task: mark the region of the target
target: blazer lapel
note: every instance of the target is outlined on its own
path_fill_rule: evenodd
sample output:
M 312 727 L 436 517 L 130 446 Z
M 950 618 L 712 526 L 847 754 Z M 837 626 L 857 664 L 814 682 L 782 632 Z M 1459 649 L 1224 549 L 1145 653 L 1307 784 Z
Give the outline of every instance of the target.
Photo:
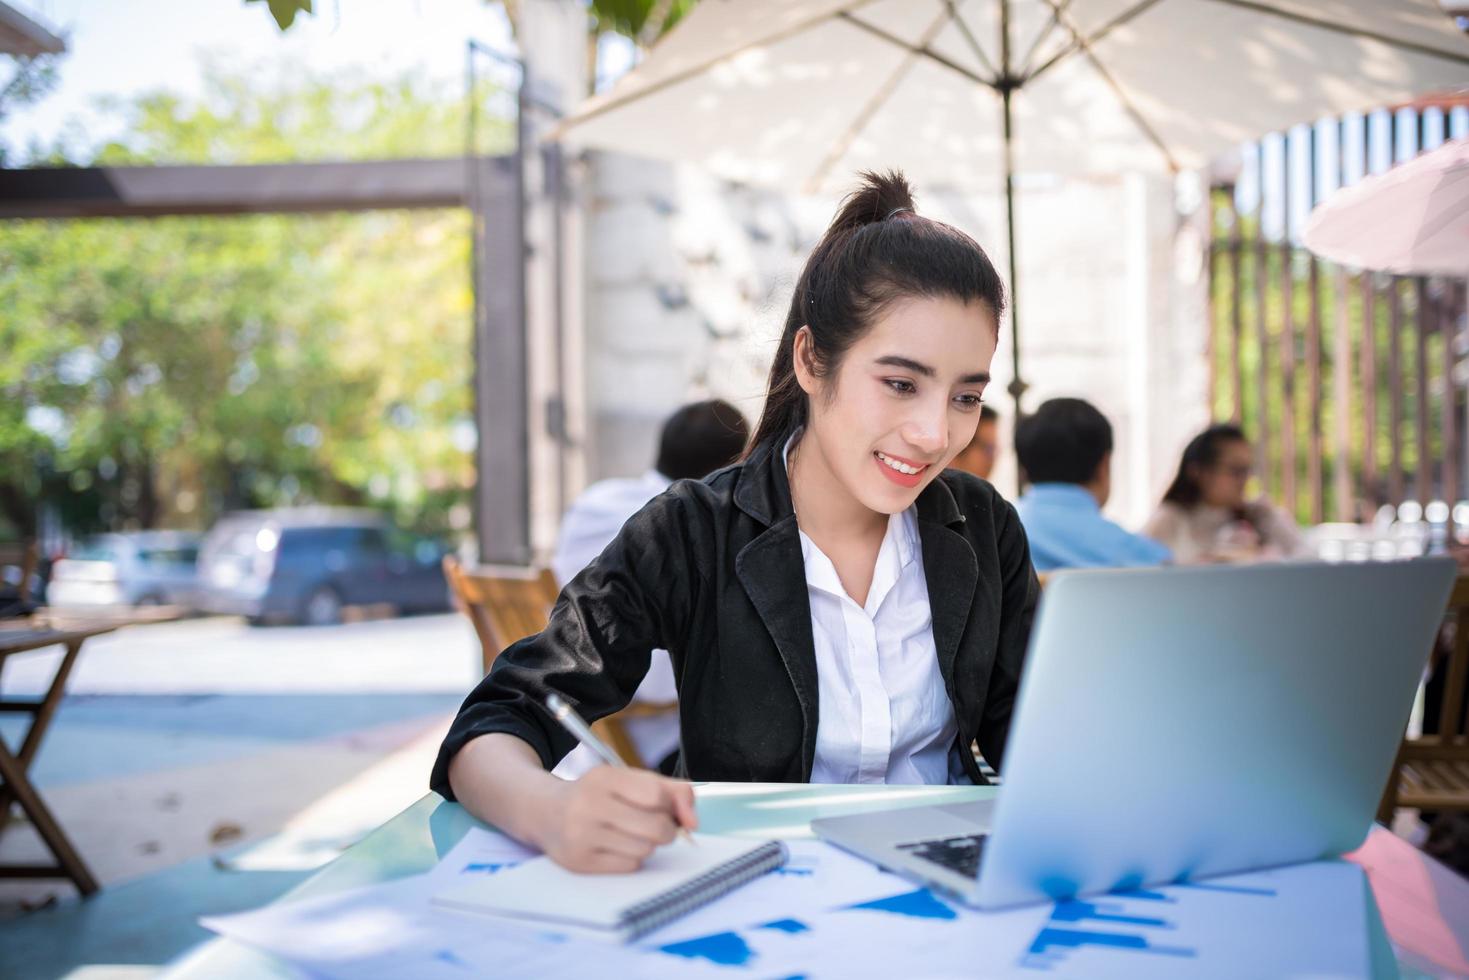
M 934 642 L 942 675 L 952 696 L 954 692 L 953 679 L 960 641 L 971 612 L 978 580 L 978 563 L 972 546 L 958 530 L 965 521 L 951 492 L 941 479 L 936 479 L 918 496 L 917 507 L 925 576 L 928 590 Z
M 801 780 L 809 781 L 814 758 L 819 705 L 817 674 L 809 602 L 799 533 L 780 453 L 785 445 L 783 437 L 756 448 L 747 461 L 734 494 L 736 505 L 767 528 L 740 550 L 735 558 L 735 573 L 783 660 L 802 710 L 802 739 Z
M 735 569 L 740 581 L 784 662 L 802 710 L 802 779 L 808 781 L 813 764 L 818 718 L 818 682 L 808 594 L 796 521 L 793 514 L 755 538 L 736 556 Z
M 951 691 L 956 658 L 962 634 L 970 613 L 978 578 L 978 565 L 973 549 L 961 535 L 944 526 L 921 521 L 920 528 L 925 576 L 928 588 L 934 642 L 942 674 Z

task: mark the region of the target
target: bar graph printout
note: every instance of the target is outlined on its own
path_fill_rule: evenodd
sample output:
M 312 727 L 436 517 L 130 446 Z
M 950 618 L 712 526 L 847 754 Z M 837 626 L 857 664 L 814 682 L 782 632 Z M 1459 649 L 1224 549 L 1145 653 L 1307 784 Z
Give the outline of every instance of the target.
M 699 970 L 694 976 L 785 975 L 790 968 L 809 976 L 858 976 L 894 972 L 957 976 L 981 966 L 986 977 L 1117 977 L 1142 978 L 1280 976 L 1371 977 L 1366 902 L 1370 900 L 1364 873 L 1346 862 L 1323 862 L 1192 884 L 1057 903 L 1051 906 L 992 913 L 974 912 L 920 889 L 798 920 L 780 920 L 662 945 L 662 952 L 722 968 L 718 971 Z
M 209 927 L 327 977 L 463 980 L 477 976 L 584 976 L 592 968 L 601 975 L 654 978 L 854 977 L 900 975 L 1042 978 L 1311 976 L 1317 978 L 1370 976 L 1366 877 L 1354 864 L 1332 861 L 994 913 L 969 910 L 816 841 L 793 841 L 786 873 L 769 875 L 627 947 L 500 924 L 486 917 L 448 913 L 429 904 L 429 897 L 458 876 L 493 873 L 526 858 L 530 853 L 497 834 L 475 829 L 428 874 L 204 922 Z

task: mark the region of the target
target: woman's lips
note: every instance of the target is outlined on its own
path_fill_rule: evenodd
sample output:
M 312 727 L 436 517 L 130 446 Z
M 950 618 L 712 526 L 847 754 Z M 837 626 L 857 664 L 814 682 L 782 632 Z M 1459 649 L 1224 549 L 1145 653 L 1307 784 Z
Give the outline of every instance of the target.
M 917 486 L 922 480 L 929 465 L 920 463 L 889 454 L 874 452 L 872 456 L 874 463 L 888 480 L 904 488 L 912 488 Z M 910 474 L 901 472 L 895 469 L 883 460 L 883 456 L 912 468 L 916 468 L 918 472 Z

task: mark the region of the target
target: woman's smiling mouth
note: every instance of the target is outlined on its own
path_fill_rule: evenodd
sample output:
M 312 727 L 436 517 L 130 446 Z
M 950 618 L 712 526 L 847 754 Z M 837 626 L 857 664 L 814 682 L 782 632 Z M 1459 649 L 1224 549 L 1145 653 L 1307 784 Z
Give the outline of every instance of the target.
M 888 479 L 902 487 L 909 488 L 917 485 L 930 464 L 924 464 L 889 455 L 880 451 L 875 451 L 872 456 L 879 468 Z

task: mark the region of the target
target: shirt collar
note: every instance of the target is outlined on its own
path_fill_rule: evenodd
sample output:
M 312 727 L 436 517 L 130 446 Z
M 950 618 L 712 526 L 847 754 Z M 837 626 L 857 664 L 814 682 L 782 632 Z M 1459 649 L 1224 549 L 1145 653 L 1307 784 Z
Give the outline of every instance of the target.
M 1027 501 L 1096 512 L 1101 509 L 1094 495 L 1082 485 L 1070 483 L 1051 482 L 1035 484 L 1028 488 L 1024 496 Z

